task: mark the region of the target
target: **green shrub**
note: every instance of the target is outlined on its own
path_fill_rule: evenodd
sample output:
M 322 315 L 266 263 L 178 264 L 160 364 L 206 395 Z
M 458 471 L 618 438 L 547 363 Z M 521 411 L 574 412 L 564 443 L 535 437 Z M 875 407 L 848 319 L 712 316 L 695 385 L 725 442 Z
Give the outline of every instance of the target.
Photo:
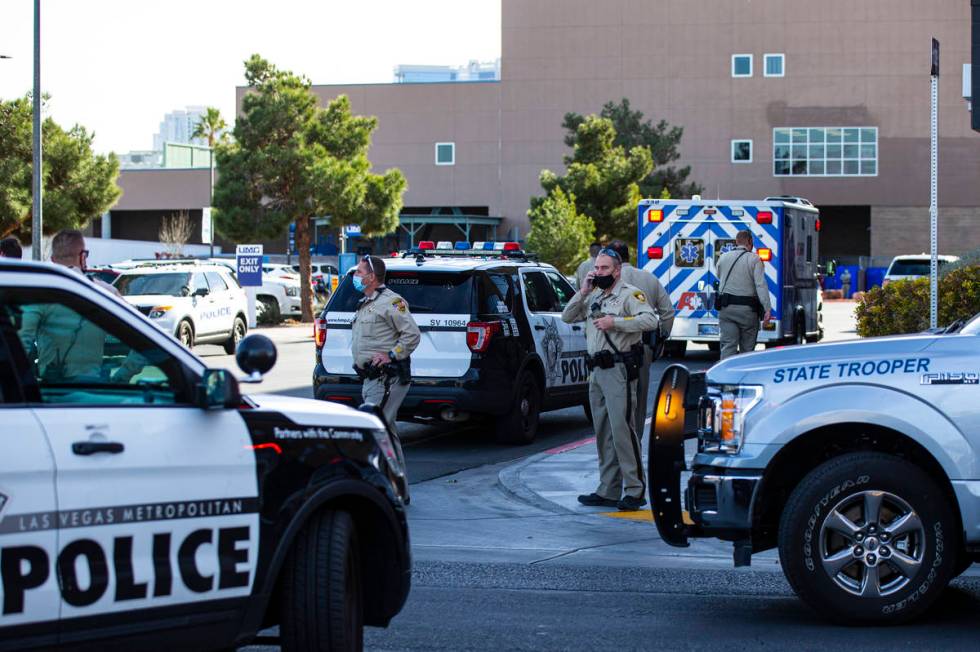
M 929 278 L 896 281 L 883 288 L 877 287 L 870 290 L 856 308 L 858 334 L 864 337 L 922 332 L 929 327 L 930 305 Z M 957 320 L 965 320 L 980 312 L 980 265 L 975 264 L 951 270 L 940 278 L 938 290 L 938 325 L 945 326 Z

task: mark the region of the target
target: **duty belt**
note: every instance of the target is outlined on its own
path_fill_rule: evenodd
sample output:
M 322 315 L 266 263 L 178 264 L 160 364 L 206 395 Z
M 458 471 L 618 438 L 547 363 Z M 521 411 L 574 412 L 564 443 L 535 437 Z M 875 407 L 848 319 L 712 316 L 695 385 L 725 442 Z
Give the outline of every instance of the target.
M 762 304 L 756 296 L 749 296 L 733 295 L 728 293 L 724 293 L 720 296 L 725 297 L 724 301 L 726 305 L 739 305 L 757 308 Z
M 628 352 L 613 352 L 605 350 L 600 351 L 593 355 L 586 353 L 586 364 L 588 371 L 596 368 L 605 369 L 609 369 L 620 363 L 630 366 L 636 366 L 642 364 L 642 347 L 639 352 L 632 349 Z

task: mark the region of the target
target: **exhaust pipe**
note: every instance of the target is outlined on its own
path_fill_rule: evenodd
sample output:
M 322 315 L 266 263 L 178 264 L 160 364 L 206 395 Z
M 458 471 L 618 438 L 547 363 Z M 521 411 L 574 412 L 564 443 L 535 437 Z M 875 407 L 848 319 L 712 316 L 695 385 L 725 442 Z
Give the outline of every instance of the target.
M 458 410 L 452 407 L 445 407 L 440 413 L 440 418 L 444 421 L 454 423 L 461 423 L 469 420 L 470 416 L 469 412 Z

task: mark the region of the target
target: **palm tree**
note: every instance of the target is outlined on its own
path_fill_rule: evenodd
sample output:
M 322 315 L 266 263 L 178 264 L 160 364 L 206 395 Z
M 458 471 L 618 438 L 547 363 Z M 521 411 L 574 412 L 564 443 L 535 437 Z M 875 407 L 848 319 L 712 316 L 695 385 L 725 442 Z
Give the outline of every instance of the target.
M 214 175 L 215 166 L 214 161 L 214 154 L 215 146 L 227 140 L 228 136 L 227 131 L 228 125 L 221 115 L 219 109 L 212 107 L 207 107 L 206 112 L 196 124 L 191 138 L 201 138 L 207 140 L 209 151 L 211 200 L 208 204 L 213 204 Z M 213 235 L 210 239 L 210 255 L 214 256 Z
M 212 107 L 207 107 L 206 111 L 196 125 L 192 134 L 192 138 L 200 138 L 207 141 L 207 146 L 213 150 L 215 145 L 227 139 L 227 123 L 221 115 L 219 109 Z

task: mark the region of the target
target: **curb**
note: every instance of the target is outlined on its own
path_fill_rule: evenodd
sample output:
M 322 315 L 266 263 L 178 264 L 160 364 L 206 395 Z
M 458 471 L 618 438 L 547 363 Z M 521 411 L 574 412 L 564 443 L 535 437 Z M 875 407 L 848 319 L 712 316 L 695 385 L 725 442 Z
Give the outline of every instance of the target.
M 541 452 L 506 467 L 498 472 L 498 480 L 497 484 L 504 493 L 519 501 L 542 510 L 563 515 L 581 515 L 581 512 L 574 511 L 541 496 L 532 490 L 522 481 L 521 474 L 526 468 L 546 458 L 576 449 L 595 441 L 594 436 Z

